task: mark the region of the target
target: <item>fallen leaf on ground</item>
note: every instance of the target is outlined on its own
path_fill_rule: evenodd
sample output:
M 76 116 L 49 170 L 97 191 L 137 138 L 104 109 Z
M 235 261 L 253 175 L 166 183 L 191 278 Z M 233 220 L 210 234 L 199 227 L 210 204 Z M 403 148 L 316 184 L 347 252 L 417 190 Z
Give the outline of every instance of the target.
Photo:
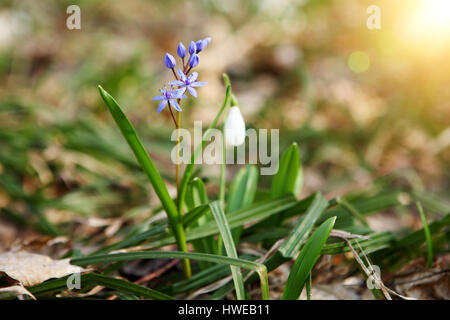
M 70 259 L 54 260 L 49 257 L 44 255 L 31 253 L 24 251 L 19 251 L 17 252 L 12 252 L 0 253 L 0 272 L 4 272 L 10 277 L 18 281 L 25 287 L 36 285 L 52 278 L 59 278 L 70 274 L 83 272 L 88 270 L 70 264 Z

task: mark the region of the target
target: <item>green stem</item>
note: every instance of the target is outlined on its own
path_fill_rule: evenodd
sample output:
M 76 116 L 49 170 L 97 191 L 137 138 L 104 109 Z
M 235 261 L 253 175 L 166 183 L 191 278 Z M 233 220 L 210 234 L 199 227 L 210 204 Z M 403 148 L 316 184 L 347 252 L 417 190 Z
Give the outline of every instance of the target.
M 179 156 L 180 148 L 180 131 L 179 131 L 181 123 L 181 112 L 178 112 L 177 115 L 177 119 L 176 123 L 177 127 L 177 132 L 176 151 L 176 180 L 177 192 L 177 196 L 179 195 L 180 183 L 180 154 Z
M 182 223 L 178 223 L 172 228 L 177 240 L 177 244 L 180 251 L 184 252 L 188 252 L 187 244 L 185 236 L 184 228 Z M 184 276 L 186 279 L 191 277 L 191 268 L 189 259 L 183 259 L 181 260 L 183 271 Z
M 221 108 L 213 121 L 207 130 L 204 134 L 202 138 L 202 142 L 196 147 L 194 153 L 191 157 L 191 161 L 186 167 L 184 174 L 182 178 L 178 200 L 178 211 L 181 215 L 183 211 L 184 199 L 186 195 L 187 185 L 192 175 L 193 170 L 195 165 L 195 160 L 200 153 L 202 151 L 206 141 L 208 140 L 211 134 L 212 129 L 216 127 L 218 121 L 227 105 L 228 105 L 230 99 L 231 87 L 229 84 L 229 77 L 225 74 L 223 75 L 226 86 L 226 92 L 224 101 Z
M 226 179 L 226 146 L 225 127 L 225 123 L 223 124 L 222 133 L 222 161 L 220 169 L 220 176 L 219 195 L 219 199 L 225 206 L 225 199 Z M 226 119 L 227 115 L 227 111 L 224 114 L 224 119 Z
M 258 267 L 256 270 L 259 276 L 260 280 L 262 296 L 262 300 L 270 300 L 269 285 L 268 281 L 267 268 L 263 264 L 259 266 Z
M 433 254 L 432 241 L 430 231 L 428 225 L 422 206 L 420 202 L 416 202 L 416 205 L 418 209 L 423 226 L 424 231 L 426 240 L 427 248 L 427 264 L 428 268 L 432 268 L 433 258 Z

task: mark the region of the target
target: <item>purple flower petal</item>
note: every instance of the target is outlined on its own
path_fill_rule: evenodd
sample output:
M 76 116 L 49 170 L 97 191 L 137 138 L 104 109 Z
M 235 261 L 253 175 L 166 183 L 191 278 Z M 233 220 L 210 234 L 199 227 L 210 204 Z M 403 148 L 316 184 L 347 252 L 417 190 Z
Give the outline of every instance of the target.
M 189 77 L 188 79 L 190 83 L 192 83 L 196 81 L 198 77 L 198 73 L 197 72 L 193 72 Z
M 173 80 L 175 81 L 170 81 L 168 84 L 172 86 L 183 86 L 186 84 L 182 81 L 178 80 Z
M 164 109 L 167 104 L 168 101 L 166 100 L 164 100 L 160 102 L 157 112 L 159 113 Z
M 195 82 L 189 85 L 192 87 L 201 87 L 207 85 L 207 82 L 197 82 L 199 81 Z
M 187 78 L 186 77 L 186 76 L 181 69 L 178 69 L 178 74 L 180 78 L 181 81 L 185 82 Z
M 177 111 L 181 112 L 182 110 L 177 101 L 172 99 L 170 101 L 169 99 L 171 106 L 173 106 Z
M 171 99 L 182 99 L 183 93 L 185 92 L 186 88 L 184 87 L 179 89 L 178 89 L 171 92 Z
M 165 99 L 165 96 L 161 95 L 160 96 L 156 96 L 151 100 L 161 100 Z
M 195 89 L 189 86 L 187 86 L 187 89 L 192 96 L 196 98 L 198 97 L 198 95 Z

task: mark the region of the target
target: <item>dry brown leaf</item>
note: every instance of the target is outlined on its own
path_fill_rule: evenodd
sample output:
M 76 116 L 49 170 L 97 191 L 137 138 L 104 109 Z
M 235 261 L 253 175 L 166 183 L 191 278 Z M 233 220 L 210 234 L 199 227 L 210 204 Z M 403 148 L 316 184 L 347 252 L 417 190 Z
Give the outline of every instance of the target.
M 12 286 L 3 288 L 0 288 L 0 293 L 10 293 L 14 295 L 15 296 L 19 297 L 20 300 L 23 300 L 23 298 L 25 295 L 30 296 L 33 300 L 37 300 L 36 299 L 33 294 L 32 294 L 22 286 L 20 285 L 16 285 Z
M 25 251 L 11 252 L 12 251 L 0 254 L 0 272 L 4 272 L 10 277 L 18 281 L 25 287 L 32 286 L 43 282 L 51 278 L 59 278 L 70 274 L 83 272 L 88 270 L 77 266 L 71 265 L 69 261 L 71 259 L 54 260 L 47 256 L 38 254 L 30 253 Z

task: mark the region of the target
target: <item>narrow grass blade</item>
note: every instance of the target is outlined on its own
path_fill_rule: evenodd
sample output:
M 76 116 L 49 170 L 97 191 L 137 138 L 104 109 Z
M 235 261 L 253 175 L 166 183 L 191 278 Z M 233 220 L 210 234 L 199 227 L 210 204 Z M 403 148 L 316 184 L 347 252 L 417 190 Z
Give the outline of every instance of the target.
M 423 229 L 417 230 L 407 235 L 394 244 L 393 250 L 394 252 L 403 249 L 413 248 L 414 247 L 420 245 L 426 241 L 426 238 L 424 228 Z M 429 230 L 431 235 L 436 235 L 442 231 L 446 227 L 450 226 L 450 215 L 447 215 L 442 218 L 434 221 L 427 226 Z
M 230 268 L 226 265 L 215 265 L 199 272 L 195 273 L 191 278 L 183 280 L 172 285 L 172 289 L 175 294 L 191 291 L 192 290 L 206 285 L 223 278 L 230 274 Z
M 158 300 L 173 300 L 173 298 L 161 292 L 135 284 L 131 282 L 106 276 L 104 275 L 91 273 L 81 275 L 81 281 L 84 286 L 89 285 L 100 285 L 108 288 L 113 289 L 130 294 L 147 298 Z M 67 277 L 64 278 L 52 279 L 28 289 L 35 295 L 38 295 L 50 292 L 56 292 L 68 289 L 67 288 Z
M 183 216 L 183 223 L 186 229 L 187 228 L 192 227 L 198 225 L 199 225 L 199 221 L 203 218 L 205 218 L 205 216 L 210 210 L 209 206 L 206 204 L 202 205 L 200 205 L 196 207 L 188 212 Z
M 337 197 L 336 199 L 337 203 L 347 210 L 352 216 L 361 222 L 364 226 L 368 226 L 368 224 L 364 216 L 352 205 L 344 199 L 340 197 Z
M 110 112 L 123 135 L 133 152 L 137 160 L 146 174 L 150 181 L 164 208 L 170 221 L 179 249 L 183 251 L 187 251 L 186 243 L 180 217 L 175 204 L 168 192 L 167 188 L 149 155 L 145 149 L 134 128 L 112 96 L 107 93 L 100 85 L 99 87 L 99 91 Z M 190 277 L 190 266 L 187 260 L 183 262 L 183 266 L 186 276 Z
M 219 264 L 224 264 L 231 265 L 252 270 L 254 270 L 260 265 L 257 263 L 242 259 L 228 257 L 202 253 L 174 251 L 138 251 L 134 252 L 116 253 L 109 254 L 88 256 L 84 257 L 71 259 L 70 263 L 74 265 L 84 266 L 100 264 L 123 261 L 130 261 L 142 259 L 170 258 L 175 259 L 188 259 L 211 262 Z
M 372 213 L 377 212 L 386 208 L 394 207 L 400 204 L 400 191 L 393 191 L 389 192 L 383 192 L 371 197 L 367 198 L 361 198 L 350 200 L 347 202 L 353 206 L 360 214 L 365 215 Z M 329 209 L 323 213 L 319 221 L 320 222 L 324 221 L 331 217 L 336 216 L 338 217 L 335 227 L 339 229 L 344 229 L 352 224 L 353 219 L 345 219 L 345 217 L 352 217 L 348 210 L 338 205 L 337 207 Z
M 286 257 L 293 258 L 300 248 L 305 242 L 311 231 L 315 223 L 327 207 L 328 203 L 327 201 L 320 192 L 315 194 L 314 199 L 312 203 L 306 212 L 305 215 L 298 223 L 291 232 L 286 241 L 282 245 L 279 250 L 285 258 Z
M 432 240 L 430 232 L 428 225 L 422 206 L 420 202 L 417 202 L 416 205 L 418 209 L 423 226 L 424 231 L 427 245 L 427 260 L 428 268 L 431 268 L 433 261 L 433 253 Z
M 428 192 L 420 191 L 413 191 L 412 194 L 413 198 L 422 203 L 425 208 L 432 212 L 435 212 L 441 215 L 446 215 L 450 213 L 450 202 L 437 195 Z
M 282 297 L 283 300 L 294 300 L 298 299 L 305 284 L 308 279 L 309 275 L 318 259 L 322 250 L 335 223 L 336 217 L 332 217 L 324 222 L 322 225 L 317 228 L 305 244 L 297 258 L 292 268 L 287 281 L 285 287 Z
M 231 233 L 223 209 L 221 201 L 215 201 L 210 204 L 211 211 L 215 219 L 221 234 L 227 255 L 232 258 L 237 258 L 237 253 Z M 238 300 L 244 300 L 245 296 L 244 285 L 241 271 L 238 267 L 231 266 L 231 270 L 235 286 L 236 294 Z
M 134 235 L 123 240 L 102 248 L 98 250 L 93 252 L 92 255 L 99 254 L 105 254 L 111 251 L 117 250 L 133 246 L 143 242 L 153 237 L 161 235 L 165 233 L 168 226 L 166 222 L 162 224 L 154 227 L 141 233 Z
M 85 275 L 84 280 L 92 284 L 105 286 L 106 287 L 128 293 L 134 295 L 157 300 L 173 300 L 175 299 L 165 294 L 152 289 L 141 286 L 131 282 L 120 279 L 114 278 L 99 274 L 92 273 Z

